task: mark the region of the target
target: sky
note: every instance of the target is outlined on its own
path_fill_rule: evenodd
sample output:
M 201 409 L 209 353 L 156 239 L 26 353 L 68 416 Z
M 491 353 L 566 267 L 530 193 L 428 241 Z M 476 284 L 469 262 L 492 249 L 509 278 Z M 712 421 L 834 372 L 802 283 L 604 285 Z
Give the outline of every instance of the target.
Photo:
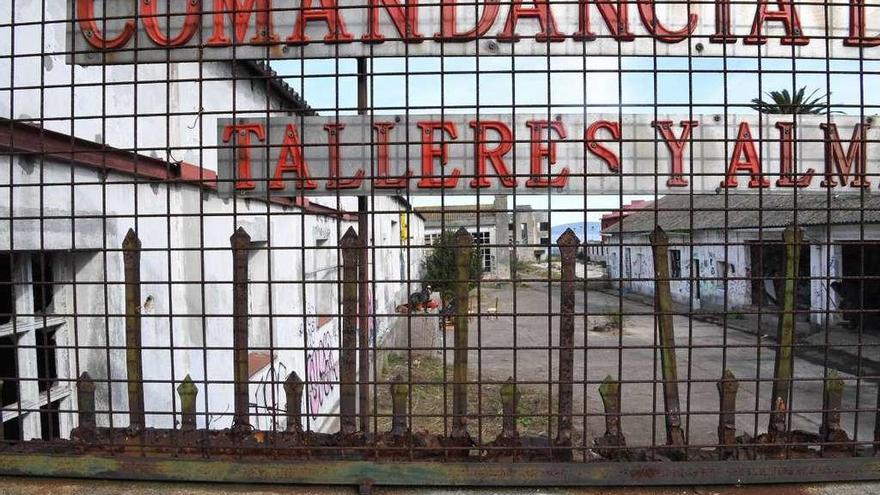
M 412 58 L 376 58 L 371 62 L 369 98 L 375 115 L 416 114 L 463 113 L 471 114 L 552 113 L 612 112 L 631 113 L 723 113 L 725 99 L 730 113 L 746 114 L 755 112 L 747 106 L 753 98 L 765 96 L 767 91 L 787 89 L 792 91 L 804 86 L 820 95 L 827 93 L 833 111 L 859 116 L 863 105 L 865 116 L 880 114 L 880 61 L 858 61 L 811 59 L 790 59 L 651 57 L 556 56 L 552 57 L 485 57 Z M 356 59 L 274 60 L 272 66 L 321 116 L 356 114 L 357 100 Z M 517 203 L 550 210 L 552 225 L 588 220 L 597 221 L 603 213 L 635 199 L 654 199 L 650 196 L 546 195 L 538 196 L 517 195 Z M 470 196 L 447 196 L 445 204 L 473 204 L 477 198 Z M 413 197 L 414 205 L 440 205 L 439 197 Z M 480 202 L 491 202 L 493 198 L 486 196 Z

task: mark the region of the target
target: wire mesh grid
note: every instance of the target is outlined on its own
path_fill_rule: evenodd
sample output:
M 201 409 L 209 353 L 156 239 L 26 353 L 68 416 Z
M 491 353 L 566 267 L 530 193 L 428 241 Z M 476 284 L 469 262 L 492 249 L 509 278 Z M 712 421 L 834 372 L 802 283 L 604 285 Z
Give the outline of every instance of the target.
M 44 453 L 153 458 L 576 463 L 692 462 L 872 456 L 878 441 L 878 209 L 873 196 L 877 65 L 868 2 L 538 2 L 416 3 L 310 2 L 14 0 L 0 6 L 0 154 L 0 363 L 4 460 Z M 478 27 L 459 41 L 455 15 Z

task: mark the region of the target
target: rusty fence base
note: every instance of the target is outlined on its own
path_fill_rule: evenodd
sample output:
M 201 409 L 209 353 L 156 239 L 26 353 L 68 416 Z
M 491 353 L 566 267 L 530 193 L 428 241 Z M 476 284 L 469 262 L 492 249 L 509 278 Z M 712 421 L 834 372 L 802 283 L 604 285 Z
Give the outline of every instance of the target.
M 462 463 L 338 461 L 271 462 L 173 459 L 165 458 L 56 455 L 0 454 L 0 475 L 17 476 L 143 480 L 154 481 L 358 485 L 366 482 L 376 485 L 463 486 L 582 486 L 621 485 L 625 486 L 784 483 L 880 480 L 880 458 L 807 459 L 745 461 L 548 463 Z

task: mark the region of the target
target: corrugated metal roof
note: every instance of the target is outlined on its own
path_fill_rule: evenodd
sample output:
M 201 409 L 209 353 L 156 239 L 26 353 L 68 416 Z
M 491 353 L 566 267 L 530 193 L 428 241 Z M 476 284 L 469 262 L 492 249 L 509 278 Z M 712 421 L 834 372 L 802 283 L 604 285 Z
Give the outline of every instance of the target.
M 795 219 L 795 204 L 797 224 L 805 225 L 880 223 L 880 195 L 845 193 L 808 192 L 799 191 L 783 193 L 718 194 L 668 195 L 662 197 L 656 202 L 628 215 L 621 223 L 610 226 L 604 233 L 613 234 L 621 231 L 631 233 L 652 231 L 658 223 L 667 232 L 678 231 L 720 229 L 720 228 L 737 229 L 784 227 L 793 223 Z
M 424 219 L 426 226 L 439 225 L 443 220 L 446 224 L 447 228 L 454 226 L 459 226 L 476 225 L 477 205 L 450 205 L 442 207 L 439 206 L 424 206 L 414 208 L 414 211 L 421 215 Z M 496 222 L 495 217 L 496 211 L 492 205 L 480 205 L 479 210 L 481 218 L 480 221 L 481 226 L 494 226 Z

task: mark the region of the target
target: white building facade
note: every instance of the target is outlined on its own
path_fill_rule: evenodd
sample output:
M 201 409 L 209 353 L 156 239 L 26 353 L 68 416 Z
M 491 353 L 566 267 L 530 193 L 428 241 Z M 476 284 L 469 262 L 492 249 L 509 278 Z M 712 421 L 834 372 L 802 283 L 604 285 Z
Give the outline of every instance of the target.
M 794 219 L 794 195 L 766 193 L 760 196 L 756 194 L 722 195 L 666 196 L 625 218 L 622 225 L 613 224 L 602 233 L 608 237 L 603 246 L 590 248 L 590 257 L 605 261 L 612 284 L 627 292 L 653 296 L 655 288 L 653 256 L 649 235 L 658 223 L 669 237 L 670 288 L 674 302 L 700 310 L 737 312 L 775 305 L 783 268 L 783 231 Z M 802 192 L 798 195 L 797 220 L 803 232 L 804 242 L 800 254 L 799 277 L 796 296 L 798 309 L 814 328 L 841 323 L 848 305 L 843 293 L 832 288 L 832 283 L 862 284 L 866 300 L 873 299 L 873 285 L 859 278 L 876 276 L 880 271 L 876 242 L 880 237 L 880 219 L 860 217 L 863 208 L 866 215 L 877 206 L 876 200 L 852 195 L 831 195 Z M 873 303 L 865 303 L 863 309 L 873 310 Z M 688 212 L 691 200 L 694 206 L 692 214 Z
M 86 370 L 96 382 L 98 421 L 103 426 L 127 426 L 127 410 L 122 241 L 129 229 L 135 229 L 141 241 L 141 314 L 147 426 L 169 428 L 178 420 L 171 412 L 180 409 L 175 387 L 189 374 L 198 388 L 198 427 L 228 428 L 232 417 L 232 261 L 229 236 L 240 226 L 250 234 L 249 290 L 252 424 L 266 429 L 274 420 L 283 429 L 285 400 L 281 383 L 294 370 L 307 384 L 303 400 L 304 426 L 321 432 L 332 428 L 339 400 L 339 331 L 339 239 L 348 227 L 356 227 L 356 197 L 303 200 L 223 199 L 216 194 L 217 119 L 255 112 L 310 113 L 306 104 L 270 71 L 244 63 L 164 64 L 83 67 L 68 65 L 65 55 L 66 0 L 16 1 L 0 4 L 0 25 L 20 24 L 0 34 L 16 43 L 0 43 L 0 216 L 0 349 L 6 381 L 3 390 L 3 424 L 6 439 L 67 437 L 75 424 L 75 378 Z M 374 197 L 369 218 L 371 330 L 375 342 L 395 324 L 394 307 L 407 297 L 407 278 L 418 278 L 423 251 L 404 248 L 422 238 L 424 225 L 405 200 L 397 197 Z M 57 409 L 60 413 L 39 413 L 38 408 Z

